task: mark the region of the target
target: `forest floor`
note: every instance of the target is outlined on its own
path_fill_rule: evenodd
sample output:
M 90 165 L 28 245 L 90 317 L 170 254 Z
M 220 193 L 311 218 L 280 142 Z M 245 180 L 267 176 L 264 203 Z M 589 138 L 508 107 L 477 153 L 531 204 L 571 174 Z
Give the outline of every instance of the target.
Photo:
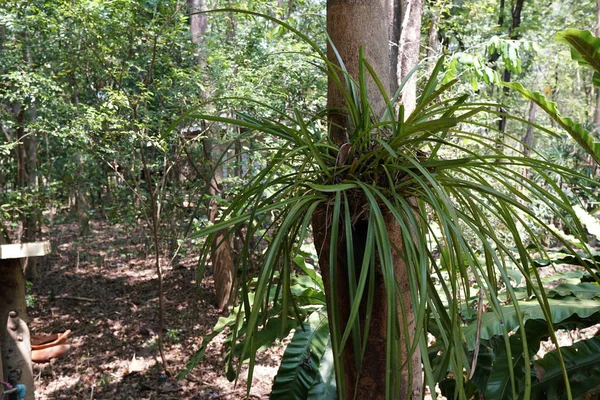
M 84 238 L 78 236 L 79 229 L 76 223 L 56 225 L 44 235 L 51 239 L 52 253 L 39 260 L 39 277 L 30 289 L 29 327 L 33 334 L 57 333 L 72 329 L 72 351 L 67 357 L 42 364 L 34 364 L 36 400 L 70 399 L 107 399 L 118 400 L 183 399 L 214 400 L 267 399 L 285 346 L 274 346 L 260 353 L 256 362 L 250 394 L 246 397 L 247 371 L 245 366 L 236 386 L 224 376 L 223 346 L 224 336 L 219 336 L 208 346 L 203 362 L 182 380 L 174 379 L 202 343 L 202 336 L 209 333 L 221 315 L 215 307 L 211 267 L 198 287 L 196 280 L 197 255 L 192 252 L 171 265 L 163 258 L 163 271 L 165 306 L 164 345 L 169 374 L 161 366 L 158 348 L 158 280 L 152 252 L 146 246 L 152 241 L 141 227 L 136 232 L 97 221 L 92 223 L 90 235 Z M 600 333 L 600 325 L 585 330 L 557 333 L 560 345 L 569 345 L 576 341 Z M 550 342 L 542 343 L 538 357 L 554 348 Z
M 246 397 L 246 374 L 242 373 L 236 387 L 224 377 L 222 344 L 224 337 L 218 337 L 208 348 L 203 362 L 185 378 L 179 381 L 174 379 L 201 344 L 202 336 L 209 332 L 221 315 L 215 307 L 211 280 L 205 277 L 198 292 L 195 273 L 197 257 L 192 253 L 171 265 L 163 265 L 165 305 L 165 352 L 170 377 L 161 366 L 158 349 L 158 282 L 153 256 L 144 245 L 151 241 L 142 231 L 132 232 L 100 222 L 92 222 L 90 237 L 78 237 L 78 226 L 74 224 L 55 225 L 47 234 L 51 241 L 52 253 L 40 260 L 39 277 L 29 292 L 33 303 L 29 310 L 31 334 L 45 334 L 63 332 L 68 329 L 73 331 L 70 341 L 73 350 L 67 357 L 34 366 L 37 399 L 98 399 L 129 400 L 158 399 L 267 399 L 284 347 L 276 346 L 259 354 L 249 397 Z

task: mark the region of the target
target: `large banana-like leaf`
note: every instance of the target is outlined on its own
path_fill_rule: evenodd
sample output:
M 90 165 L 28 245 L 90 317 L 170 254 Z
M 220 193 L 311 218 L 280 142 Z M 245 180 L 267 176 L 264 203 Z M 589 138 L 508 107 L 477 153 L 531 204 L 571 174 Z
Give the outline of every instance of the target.
M 571 346 L 559 348 L 567 367 L 572 393 L 574 397 L 582 396 L 588 393 L 600 393 L 600 336 L 575 343 Z M 534 362 L 534 367 L 538 380 L 532 387 L 532 399 L 560 399 L 565 397 L 565 384 L 559 364 L 557 349 L 546 354 L 543 359 Z
M 309 391 L 307 400 L 336 400 L 337 398 L 336 382 L 334 365 L 333 353 L 331 344 L 331 340 L 329 340 L 324 354 L 320 361 L 319 370 L 320 376 L 318 377 L 318 381 Z
M 591 300 L 600 297 L 600 287 L 597 283 L 584 282 L 576 284 L 563 283 L 548 292 L 548 297 L 563 297 L 572 295 L 581 300 Z
M 525 89 L 519 82 L 513 82 L 503 84 L 521 93 L 526 98 L 536 103 L 541 108 L 563 128 L 577 143 L 593 157 L 596 162 L 600 164 L 600 143 L 594 140 L 589 131 L 585 129 L 582 125 L 575 122 L 569 118 L 562 117 L 558 111 L 556 103 L 549 101 L 543 94 Z
M 569 29 L 562 32 L 557 33 L 555 37 L 557 41 L 566 43 L 570 45 L 572 58 L 577 61 L 582 65 L 591 67 L 595 70 L 594 77 L 594 85 L 598 87 L 600 83 L 600 39 L 596 37 L 590 32 L 586 30 Z
M 524 320 L 520 321 L 513 305 L 505 306 L 494 312 L 487 312 L 482 314 L 480 339 L 487 340 L 497 335 L 499 336 L 504 334 L 504 330 L 512 331 L 527 321 L 533 319 L 545 320 L 543 309 L 537 301 L 534 300 L 530 301 L 522 301 L 518 302 Z M 571 297 L 567 297 L 562 299 L 548 299 L 549 310 L 554 324 L 560 323 L 576 315 L 582 318 L 600 318 L 600 314 L 594 315 L 600 311 L 600 301 L 590 300 L 580 300 Z M 464 328 L 464 334 L 467 344 L 468 350 L 474 350 L 477 340 L 477 322 L 474 321 Z
M 485 394 L 485 398 L 500 400 L 509 399 L 513 399 L 513 393 L 518 393 L 519 389 L 524 386 L 524 370 L 523 365 L 525 361 L 523 355 L 526 347 L 531 357 L 539 350 L 541 340 L 548 336 L 548 325 L 542 320 L 537 320 L 533 319 L 528 321 L 525 325 L 527 346 L 523 346 L 523 337 L 517 334 L 510 336 L 509 340 L 512 356 L 509 355 L 504 346 L 504 339 L 499 337 L 494 338 L 491 342 L 494 352 L 495 357 L 492 364 L 491 372 L 484 386 L 480 387 L 480 391 Z M 514 381 L 511 376 L 509 365 L 512 361 Z
M 485 398 L 499 400 L 518 398 L 525 388 L 525 366 L 526 358 L 524 353 L 526 348 L 530 359 L 539 351 L 541 341 L 549 337 L 548 325 L 543 319 L 529 318 L 524 325 L 526 335 L 514 334 L 509 337 L 510 352 L 507 351 L 505 338 L 499 330 L 497 334 L 489 339 L 482 338 L 471 382 Z M 554 329 L 570 329 L 589 326 L 600 321 L 600 312 L 592 315 L 577 315 L 583 309 L 573 308 L 571 315 L 554 324 Z M 444 395 L 449 398 L 453 398 L 455 379 L 447 379 L 439 383 Z M 435 353 L 433 357 L 435 365 L 443 361 L 444 355 L 443 348 L 435 344 L 429 350 Z M 553 317 L 564 316 L 565 309 L 559 310 L 551 306 L 554 311 Z M 483 332 L 487 332 L 485 322 L 489 322 L 492 313 L 486 313 L 484 319 Z M 526 308 L 523 313 L 532 317 L 537 313 L 542 314 L 540 309 L 534 314 L 528 313 Z M 555 373 L 560 371 L 560 366 L 555 366 Z M 527 346 L 523 343 L 525 336 Z M 564 387 L 564 380 L 560 381 Z
M 550 260 L 537 260 L 534 264 L 538 267 L 544 267 L 550 265 L 550 263 L 568 265 L 576 265 L 585 267 L 590 270 L 596 270 L 600 265 L 600 253 L 582 254 L 578 254 L 577 256 L 563 252 L 559 250 L 560 251 L 548 251 L 546 255 L 550 256 Z M 580 270 L 581 276 L 583 276 L 584 272 Z
M 321 312 L 314 312 L 302 326 L 297 329 L 284 354 L 278 373 L 275 378 L 271 395 L 272 400 L 280 399 L 291 400 L 304 400 L 308 398 L 309 391 L 315 386 L 319 385 L 319 390 L 325 397 L 320 396 L 319 399 L 335 399 L 335 390 L 330 389 L 332 384 L 331 377 L 322 378 L 320 366 L 329 342 L 329 326 L 326 316 Z

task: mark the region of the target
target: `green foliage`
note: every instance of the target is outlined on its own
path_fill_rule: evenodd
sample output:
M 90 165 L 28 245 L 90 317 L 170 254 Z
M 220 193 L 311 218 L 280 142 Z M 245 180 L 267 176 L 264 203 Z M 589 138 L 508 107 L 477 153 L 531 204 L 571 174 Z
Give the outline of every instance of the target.
M 578 342 L 571 346 L 560 346 L 565 361 L 560 360 L 556 351 L 548 353 L 546 362 L 534 358 L 540 347 L 540 342 L 546 340 L 554 330 L 583 328 L 591 326 L 600 322 L 600 301 L 587 299 L 592 285 L 594 293 L 598 287 L 596 284 L 580 284 L 567 287 L 561 285 L 548 294 L 547 304 L 549 307 L 552 326 L 550 330 L 545 307 L 534 301 L 520 301 L 520 307 L 523 317 L 523 325 L 515 318 L 514 307 L 506 306 L 492 312 L 483 313 L 479 319 L 470 323 L 464 329 L 467 347 L 465 356 L 476 365 L 471 385 L 465 384 L 465 391 L 470 387 L 473 392 L 477 391 L 487 398 L 500 399 L 511 399 L 524 394 L 531 385 L 532 389 L 531 399 L 566 398 L 563 362 L 575 397 L 596 388 L 587 381 L 583 384 L 577 376 L 582 362 L 595 366 L 600 360 L 600 353 L 588 351 L 587 345 L 582 345 Z M 455 378 L 447 377 L 439 383 L 444 395 L 454 399 Z M 439 362 L 445 358 L 445 349 L 434 343 L 429 354 L 433 354 L 432 365 L 444 366 Z M 532 371 L 533 379 L 531 383 L 527 382 L 525 372 L 528 368 Z M 545 366 L 552 362 L 552 372 L 544 376 Z M 580 346 L 586 349 L 576 361 Z M 591 378 L 595 372 L 586 370 Z M 507 336 L 504 332 L 505 328 L 511 333 Z M 524 335 L 519 334 L 521 330 L 525 331 Z M 480 349 L 474 354 L 475 347 Z
M 581 124 L 574 122 L 571 118 L 562 117 L 558 111 L 555 103 L 550 101 L 542 94 L 525 89 L 520 83 L 515 82 L 504 84 L 508 87 L 517 91 L 527 98 L 533 101 L 551 117 L 584 149 L 600 164 L 600 143 L 595 140 L 588 130 L 584 128 Z
M 510 357 L 509 331 L 515 330 L 522 340 L 524 388 L 530 388 L 532 368 L 525 327 L 529 310 L 511 284 L 512 269 L 517 268 L 528 291 L 535 295 L 534 304 L 550 327 L 554 316 L 537 270 L 528 268 L 534 261 L 527 248 L 544 248 L 534 235 L 522 236 L 521 232 L 531 232 L 531 225 L 548 232 L 548 227 L 527 205 L 534 199 L 571 218 L 574 213 L 565 195 L 549 176 L 549 172 L 558 174 L 567 181 L 586 178 L 541 159 L 499 154 L 493 140 L 476 130 L 467 129 L 474 116 L 488 110 L 481 105 L 467 103 L 465 96 L 451 97 L 449 91 L 455 81 L 438 86 L 438 76 L 444 67 L 441 60 L 425 85 L 416 110 L 406 118 L 390 102 L 383 115 L 376 115 L 368 101 L 366 83 L 369 78 L 378 81 L 369 64 L 361 57 L 357 81 L 345 74 L 346 86 L 341 80 L 335 81 L 347 99 L 349 144 L 338 150 L 318 132 L 323 113 L 307 116 L 299 112 L 278 114 L 287 122 L 240 113 L 236 119 L 206 114 L 192 114 L 195 118 L 234 125 L 283 140 L 284 144 L 272 150 L 269 163 L 229 205 L 220 222 L 201 231 L 198 235 L 207 237 L 202 253 L 206 257 L 215 233 L 227 228 L 230 235 L 244 226 L 249 237 L 260 235 L 261 229 L 273 214 L 269 247 L 259 263 L 260 269 L 252 291 L 245 283 L 248 276 L 247 247 L 241 253 L 241 303 L 238 310 L 244 310 L 244 337 L 239 335 L 242 356 L 235 371 L 228 369 L 233 378 L 246 355 L 252 360 L 263 331 L 270 330 L 269 323 L 280 324 L 288 318 L 288 307 L 295 308 L 298 299 L 290 294 L 291 263 L 308 234 L 309 224 L 318 210 L 326 210 L 332 222 L 327 238 L 331 253 L 327 264 L 333 268 L 338 265 L 336 248 L 354 249 L 358 223 L 364 235 L 364 254 L 355 260 L 353 252 L 348 252 L 347 261 L 352 284 L 350 317 L 347 325 L 343 325 L 336 307 L 332 304 L 329 322 L 339 398 L 343 398 L 343 364 L 338 361 L 344 346 L 352 346 L 360 363 L 369 332 L 358 324 L 359 305 L 366 304 L 366 317 L 372 312 L 375 265 L 381 265 L 388 299 L 386 398 L 395 398 L 394 384 L 401 366 L 397 346 L 405 346 L 417 352 L 417 343 L 398 344 L 394 341 L 399 335 L 395 310 L 399 292 L 394 279 L 393 246 L 389 239 L 386 217 L 397 223 L 402 234 L 403 259 L 409 265 L 410 287 L 417 323 L 416 339 L 425 353 L 425 329 L 438 331 L 439 344 L 446 350 L 444 361 L 434 366 L 424 357 L 425 378 L 430 388 L 449 370 L 470 372 L 471 366 L 463 350 L 460 298 L 469 298 L 473 278 L 484 290 L 486 303 L 503 319 L 495 328 L 503 337 Z M 427 235 L 440 247 L 447 248 L 443 267 L 429 249 Z M 455 387 L 457 398 L 467 398 L 466 377 L 457 374 Z M 563 222 L 583 241 L 583 229 L 575 217 Z M 478 154 L 463 145 L 463 140 L 474 140 L 492 155 Z M 543 184 L 522 176 L 515 166 L 536 171 Z M 521 378 L 509 364 L 508 372 L 514 395 Z M 333 80 L 337 79 L 337 66 L 322 59 Z M 335 273 L 331 273 L 330 295 L 336 299 Z M 506 230 L 501 237 L 492 221 L 502 224 Z M 301 35 L 322 58 L 320 48 Z M 505 287 L 504 300 L 497 294 L 501 284 Z M 474 239 L 481 258 L 469 243 Z M 510 303 L 511 312 L 501 306 L 504 301 Z M 571 244 L 557 237 L 567 249 Z M 450 160 L 439 154 L 454 154 Z M 417 206 L 411 205 L 410 198 L 417 199 Z M 300 33 L 280 21 L 286 29 Z M 272 296 L 274 286 L 282 289 Z M 254 367 L 250 362 L 249 381 Z M 291 167 L 294 172 L 281 173 Z
M 586 300 L 591 300 L 600 297 L 600 286 L 595 283 L 586 282 L 582 282 L 578 284 L 563 283 L 548 292 L 548 297 L 563 297 L 572 295 L 579 300 L 585 301 Z
M 561 376 L 561 372 L 558 366 L 562 357 L 567 365 L 569 380 L 572 389 L 572 395 L 579 398 L 588 393 L 600 393 L 600 337 L 594 337 L 590 339 L 580 341 L 568 347 L 560 347 L 560 357 L 557 349 L 546 354 L 541 360 L 537 360 L 534 367 L 538 381 L 532 385 L 532 399 L 553 399 L 566 398 L 568 391 L 565 387 L 565 383 Z
M 528 159 L 516 144 L 499 153 L 494 126 L 499 104 L 470 104 L 462 93 L 478 93 L 480 99 L 501 97 L 506 109 L 518 110 L 516 101 L 493 88 L 503 67 L 523 79 L 525 86 L 542 85 L 545 97 L 516 83 L 509 86 L 537 104 L 598 161 L 600 148 L 583 116 L 593 79 L 555 57 L 554 45 L 541 42 L 549 27 L 580 26 L 592 15 L 593 4 L 564 0 L 547 5 L 527 2 L 519 40 L 510 39 L 505 29 L 489 22 L 499 18 L 497 0 L 427 2 L 441 17 L 438 34 L 450 56 L 423 81 L 419 107 L 408 119 L 391 102 L 383 116 L 371 110 L 365 82 L 376 77 L 363 59 L 359 78 L 337 81 L 347 97 L 350 142 L 342 151 L 326 139 L 325 79 L 339 70 L 324 58 L 324 1 L 283 2 L 236 0 L 226 4 L 250 11 L 211 13 L 202 48 L 206 68 L 198 68 L 196 51 L 189 37 L 189 20 L 181 1 L 33 1 L 4 3 L 0 7 L 0 125 L 0 221 L 13 230 L 19 217 L 74 204 L 74 192 L 89 200 L 90 213 L 135 228 L 157 203 L 162 213 L 159 239 L 170 248 L 189 245 L 185 235 L 198 229 L 195 242 L 204 247 L 200 265 L 205 265 L 214 232 L 229 227 L 229 239 L 245 232 L 239 267 L 241 303 L 219 322 L 188 367 L 196 366 L 215 334 L 227 331 L 227 375 L 234 380 L 243 361 L 298 326 L 315 327 L 305 317 L 317 318 L 325 300 L 320 275 L 306 258 L 305 241 L 311 236 L 311 215 L 325 206 L 332 214 L 331 246 L 352 246 L 358 241 L 353 228 L 366 221 L 365 255 L 349 261 L 355 268 L 351 322 L 343 327 L 334 313 L 331 323 L 332 341 L 319 360 L 312 351 L 313 379 L 293 381 L 308 398 L 333 397 L 334 370 L 342 380 L 340 365 L 332 366 L 344 346 L 352 346 L 360 359 L 367 333 L 357 324 L 358 304 L 374 298 L 370 288 L 376 259 L 384 264 L 389 299 L 396 293 L 389 261 L 394 248 L 386 237 L 385 217 L 397 221 L 405 237 L 406 260 L 411 266 L 411 289 L 418 319 L 420 347 L 424 349 L 425 331 L 435 332 L 438 357 L 424 357 L 427 383 L 446 382 L 447 392 L 465 399 L 478 390 L 513 395 L 531 382 L 535 390 L 537 362 L 531 360 L 544 328 L 579 316 L 581 325 L 595 319 L 598 257 L 587 246 L 583 227 L 594 233 L 573 202 L 593 195 L 590 172 L 575 174 L 568 168 L 581 168 L 586 161 L 570 147 L 548 146 L 547 138 L 538 138 L 538 151 Z M 207 164 L 202 142 L 207 136 L 215 140 L 227 175 L 222 184 L 233 201 L 219 197 L 222 221 L 209 227 L 205 217 L 205 178 L 215 167 Z M 538 275 L 539 257 L 529 254 L 530 244 L 554 262 L 582 265 L 587 269 L 586 283 L 568 282 L 546 291 L 546 279 Z M 568 30 L 558 35 L 581 65 L 598 70 L 599 40 L 586 31 Z M 21 142 L 36 135 L 40 188 L 19 188 L 16 163 Z M 474 324 L 473 282 L 485 291 L 481 333 Z M 570 370 L 557 352 L 554 359 L 561 368 L 541 393 L 565 384 Z M 388 332 L 389 377 L 400 367 L 392 341 L 399 331 L 392 327 Z M 522 129 L 517 117 L 505 134 L 517 142 Z M 565 248 L 563 254 L 545 252 L 546 238 Z M 292 376 L 294 348 L 283 363 L 291 367 L 280 376 Z M 576 121 L 560 116 L 553 97 Z M 476 369 L 471 371 L 472 352 L 479 347 Z M 299 328 L 295 344 L 307 339 Z M 533 127 L 548 133 L 544 120 Z M 142 176 L 143 163 L 148 166 L 150 177 Z M 447 371 L 466 371 L 450 379 Z M 176 341 L 177 328 L 166 331 Z M 515 362 L 508 362 L 514 354 L 524 355 Z
M 309 399 L 313 396 L 319 399 L 336 399 L 335 382 L 331 377 L 333 368 L 328 359 L 331 355 L 329 328 L 326 316 L 323 310 L 313 312 L 306 322 L 300 325 L 297 329 L 283 356 L 278 373 L 274 381 L 270 399 L 296 399 L 300 400 Z
M 508 332 L 515 331 L 529 320 L 546 320 L 556 324 L 569 319 L 575 315 L 583 319 L 589 318 L 596 314 L 596 320 L 600 311 L 600 301 L 594 300 L 578 300 L 578 295 L 584 291 L 575 289 L 576 295 L 560 299 L 546 298 L 547 304 L 540 305 L 537 301 L 519 301 L 519 314 L 513 305 L 501 307 L 493 312 L 483 313 L 481 317 L 481 327 L 478 333 L 477 321 L 472 322 L 463 329 L 468 351 L 474 350 L 478 340 L 488 340 L 495 336 L 501 336 Z M 548 297 L 554 297 L 556 293 L 550 293 Z
M 539 106 L 553 119 L 586 151 L 592 156 L 597 164 L 600 164 L 600 143 L 595 140 L 591 133 L 580 124 L 576 123 L 572 119 L 563 117 L 558 112 L 557 106 L 554 102 L 550 101 L 542 94 L 525 89 L 520 83 L 511 83 L 506 85 L 519 92 L 524 96 L 534 102 Z M 600 39 L 595 37 L 588 31 L 570 29 L 556 34 L 556 40 L 569 44 L 572 58 L 581 64 L 590 67 L 594 70 L 594 82 L 596 86 L 600 79 Z
M 316 311 L 322 308 L 325 303 L 325 297 L 320 276 L 315 272 L 314 268 L 302 258 L 296 261 L 303 274 L 290 273 L 276 285 L 269 286 L 268 301 L 274 305 L 264 315 L 260 316 L 261 321 L 266 321 L 260 332 L 253 336 L 254 341 L 252 350 L 247 349 L 238 341 L 249 333 L 244 323 L 249 309 L 254 308 L 255 300 L 253 293 L 249 293 L 242 303 L 232 309 L 230 314 L 226 317 L 221 317 L 210 333 L 203 338 L 201 347 L 189 361 L 186 368 L 180 372 L 179 378 L 182 378 L 201 362 L 207 347 L 217 335 L 226 332 L 227 336 L 225 343 L 226 352 L 225 356 L 227 377 L 231 380 L 237 379 L 238 371 L 237 359 L 240 363 L 250 358 L 254 358 L 255 353 L 270 346 L 277 340 L 283 339 L 291 330 L 298 327 L 299 321 L 303 321 L 309 314 L 314 315 L 312 321 L 320 314 Z M 255 278 L 244 284 L 248 291 L 256 287 L 259 281 Z M 286 281 L 288 285 L 286 289 L 281 284 Z M 307 327 L 316 328 L 307 321 Z M 324 329 L 319 322 L 319 332 Z M 323 353 L 315 348 L 315 354 Z M 294 300 L 294 304 L 290 301 L 290 297 Z M 321 337 L 319 333 L 315 340 Z M 278 279 L 278 274 L 273 278 Z
M 595 71 L 593 81 L 596 87 L 600 87 L 600 39 L 591 34 L 589 31 L 572 29 L 569 29 L 559 33 L 555 36 L 557 41 L 567 43 L 571 48 L 571 57 L 581 65 L 590 67 Z
M 26 281 L 26 288 L 25 286 L 26 292 L 25 299 L 27 308 L 31 308 L 35 307 L 37 300 L 36 296 L 31 293 L 33 284 L 32 282 Z

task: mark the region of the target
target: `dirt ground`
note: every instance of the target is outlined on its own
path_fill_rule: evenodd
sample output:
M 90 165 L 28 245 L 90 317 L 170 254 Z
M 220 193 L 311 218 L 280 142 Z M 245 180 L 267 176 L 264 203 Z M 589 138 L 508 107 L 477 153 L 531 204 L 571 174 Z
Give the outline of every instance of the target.
M 121 399 L 128 400 L 161 399 L 267 399 L 284 347 L 275 347 L 261 354 L 256 364 L 250 395 L 246 397 L 246 374 L 242 376 L 235 387 L 223 374 L 222 337 L 209 347 L 204 362 L 180 382 L 174 378 L 199 346 L 202 336 L 210 331 L 220 315 L 213 305 L 212 282 L 206 279 L 197 291 L 195 271 L 197 259 L 193 254 L 163 268 L 165 301 L 165 351 L 169 372 L 160 366 L 157 346 L 158 328 L 158 286 L 154 261 L 145 244 L 152 241 L 137 232 L 128 232 L 121 228 L 94 221 L 90 238 L 77 237 L 77 225 L 57 225 L 47 235 L 52 245 L 52 253 L 40 260 L 39 277 L 31 289 L 33 305 L 29 310 L 30 328 L 33 334 L 62 332 L 68 329 L 73 331 L 70 341 L 74 348 L 67 357 L 42 364 L 35 364 L 36 399 Z
M 255 368 L 250 394 L 246 396 L 247 374 L 245 369 L 236 385 L 225 378 L 223 364 L 223 337 L 219 336 L 208 348 L 203 362 L 185 378 L 179 381 L 174 379 L 201 344 L 202 336 L 209 332 L 221 315 L 215 307 L 211 278 L 205 278 L 198 288 L 195 270 L 198 258 L 192 253 L 172 264 L 163 259 L 165 306 L 165 353 L 168 364 L 166 371 L 161 365 L 157 346 L 158 330 L 158 285 L 153 256 L 146 245 L 152 241 L 141 231 L 130 231 L 100 222 L 93 222 L 90 237 L 80 238 L 77 224 L 55 225 L 46 235 L 51 241 L 52 253 L 40 259 L 38 279 L 29 291 L 32 305 L 29 309 L 31 334 L 45 334 L 63 332 L 68 329 L 74 331 L 71 337 L 72 351 L 67 357 L 42 364 L 34 364 L 36 400 L 67 399 L 111 399 L 115 400 L 186 399 L 212 400 L 267 399 L 285 346 L 274 346 L 259 355 Z M 556 332 L 561 345 L 569 345 L 578 340 L 600 334 L 600 325 L 579 331 Z M 538 357 L 555 347 L 549 342 L 544 342 Z

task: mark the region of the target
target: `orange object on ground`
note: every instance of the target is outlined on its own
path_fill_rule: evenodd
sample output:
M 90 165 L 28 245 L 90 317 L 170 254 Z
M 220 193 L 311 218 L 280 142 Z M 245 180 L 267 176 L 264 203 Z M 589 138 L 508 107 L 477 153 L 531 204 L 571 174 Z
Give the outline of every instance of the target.
M 46 362 L 55 358 L 60 358 L 65 356 L 69 353 L 71 349 L 71 345 L 65 344 L 58 344 L 42 349 L 36 350 L 32 350 L 31 358 L 33 362 L 39 362 L 37 363 Z
M 70 330 L 68 330 L 63 333 L 59 334 L 55 334 L 44 336 L 40 336 L 32 335 L 31 342 L 31 350 L 40 350 L 44 349 L 61 344 L 65 343 L 67 339 L 71 334 L 73 332 Z

